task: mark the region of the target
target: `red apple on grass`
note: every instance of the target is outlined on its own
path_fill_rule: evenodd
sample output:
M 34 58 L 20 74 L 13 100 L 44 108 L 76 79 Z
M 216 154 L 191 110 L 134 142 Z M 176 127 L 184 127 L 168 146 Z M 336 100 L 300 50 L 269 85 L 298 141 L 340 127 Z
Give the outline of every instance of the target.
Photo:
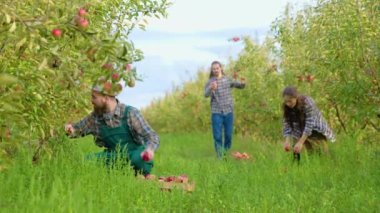
M 165 181 L 166 182 L 172 182 L 176 180 L 175 176 L 170 176 L 166 178 Z

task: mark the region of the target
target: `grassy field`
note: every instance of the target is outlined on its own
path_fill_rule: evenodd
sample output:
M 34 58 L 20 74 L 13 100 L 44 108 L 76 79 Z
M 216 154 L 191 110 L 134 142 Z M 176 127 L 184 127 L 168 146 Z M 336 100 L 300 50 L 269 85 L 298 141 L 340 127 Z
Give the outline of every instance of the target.
M 253 158 L 247 161 L 238 161 L 230 157 L 225 161 L 216 160 L 210 134 L 193 134 L 175 134 L 161 135 L 161 147 L 157 153 L 153 173 L 159 176 L 187 174 L 196 184 L 195 191 L 191 193 L 178 190 L 167 192 L 160 191 L 157 181 L 148 181 L 135 178 L 130 170 L 108 170 L 84 159 L 85 153 L 97 151 L 90 138 L 68 141 L 56 146 L 57 150 L 50 160 L 46 159 L 34 166 L 30 161 L 31 157 L 28 153 L 20 154 L 13 167 L 0 175 L 0 212 L 6 212 L 205 212 L 376 212 L 380 212 L 380 151 L 373 145 L 358 143 L 354 137 L 341 136 L 336 144 L 330 144 L 331 155 L 320 157 L 316 155 L 304 156 L 300 165 L 292 162 L 291 154 L 283 152 L 282 144 L 268 141 L 256 141 L 249 139 L 234 138 L 232 151 L 248 152 Z

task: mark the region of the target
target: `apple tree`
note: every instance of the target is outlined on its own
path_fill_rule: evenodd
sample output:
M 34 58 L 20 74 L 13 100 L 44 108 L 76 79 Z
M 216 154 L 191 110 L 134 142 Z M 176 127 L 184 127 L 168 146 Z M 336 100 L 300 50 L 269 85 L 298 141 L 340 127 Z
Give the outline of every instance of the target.
M 133 43 L 129 38 L 129 34 L 136 28 L 144 29 L 147 24 L 146 19 L 150 17 L 162 18 L 166 16 L 166 10 L 170 4 L 167 0 L 97 0 L 93 1 L 79 0 L 68 1 L 60 0 L 55 1 L 47 0 L 27 0 L 23 1 L 5 0 L 0 3 L 0 151 L 1 159 L 5 159 L 10 156 L 22 145 L 37 147 L 38 152 L 45 149 L 49 152 L 48 146 L 43 146 L 50 140 L 62 136 L 62 127 L 64 123 L 88 112 L 90 98 L 89 94 L 90 88 L 95 79 L 101 76 L 121 75 L 123 80 L 131 86 L 138 77 L 136 70 L 131 68 L 131 64 L 143 58 L 142 52 L 134 47 Z

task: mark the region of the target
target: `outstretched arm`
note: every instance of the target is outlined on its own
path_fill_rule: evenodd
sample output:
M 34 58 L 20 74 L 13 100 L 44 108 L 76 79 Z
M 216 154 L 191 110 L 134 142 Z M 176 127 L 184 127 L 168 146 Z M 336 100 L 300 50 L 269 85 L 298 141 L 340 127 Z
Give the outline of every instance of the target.
M 93 114 L 91 114 L 87 116 L 80 121 L 74 124 L 66 124 L 65 126 L 65 130 L 68 135 L 73 138 L 81 137 L 85 136 L 89 134 L 93 134 L 94 121 L 94 117 Z
M 246 82 L 245 83 L 245 78 L 241 78 L 240 81 L 236 80 L 231 80 L 231 87 L 235 87 L 236 88 L 241 89 L 245 88 Z

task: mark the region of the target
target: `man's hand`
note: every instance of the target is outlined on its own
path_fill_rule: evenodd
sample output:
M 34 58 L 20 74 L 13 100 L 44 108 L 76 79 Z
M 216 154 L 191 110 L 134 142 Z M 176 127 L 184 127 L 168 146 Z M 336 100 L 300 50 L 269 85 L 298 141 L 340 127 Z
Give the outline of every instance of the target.
M 290 144 L 287 140 L 284 145 L 284 149 L 287 153 L 288 152 L 292 149 L 291 148 Z
M 69 135 L 73 135 L 75 131 L 74 126 L 73 128 L 72 124 L 66 124 L 65 127 L 65 132 Z
M 211 89 L 215 91 L 217 88 L 217 82 L 215 81 L 214 80 L 211 84 Z
M 141 158 L 145 161 L 147 162 L 153 160 L 154 155 L 154 151 L 152 149 L 148 148 L 144 150 L 141 154 Z

